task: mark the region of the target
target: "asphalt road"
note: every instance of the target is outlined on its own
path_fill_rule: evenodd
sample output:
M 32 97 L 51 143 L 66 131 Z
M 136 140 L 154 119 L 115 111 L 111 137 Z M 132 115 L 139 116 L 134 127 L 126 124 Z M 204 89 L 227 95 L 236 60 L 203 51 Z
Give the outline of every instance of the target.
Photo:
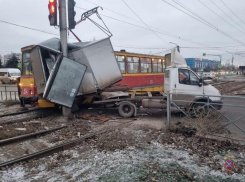
M 233 135 L 237 135 L 237 137 L 238 137 L 245 140 L 245 96 L 237 96 L 240 98 L 225 98 L 224 101 L 224 105 L 221 111 L 223 115 L 224 115 L 232 121 L 236 120 L 234 124 L 231 124 L 228 126 L 227 127 L 230 131 L 236 133 Z M 239 119 L 240 117 L 241 119 Z M 239 120 L 237 120 L 238 118 Z M 228 123 L 228 120 L 227 121 Z M 236 125 L 238 126 L 235 126 Z

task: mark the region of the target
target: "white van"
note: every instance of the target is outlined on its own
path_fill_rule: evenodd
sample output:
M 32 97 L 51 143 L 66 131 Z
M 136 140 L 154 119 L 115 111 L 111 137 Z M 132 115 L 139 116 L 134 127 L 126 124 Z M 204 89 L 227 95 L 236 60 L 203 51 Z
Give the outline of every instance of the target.
M 15 68 L 0 68 L 0 83 L 5 84 L 9 84 L 16 83 L 18 78 L 20 77 L 21 73 L 19 69 Z

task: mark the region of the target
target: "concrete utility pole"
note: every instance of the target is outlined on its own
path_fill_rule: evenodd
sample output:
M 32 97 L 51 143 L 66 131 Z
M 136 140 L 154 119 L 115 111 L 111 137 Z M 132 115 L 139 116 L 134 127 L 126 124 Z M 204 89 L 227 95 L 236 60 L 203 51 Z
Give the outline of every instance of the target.
M 61 46 L 62 52 L 64 57 L 67 57 L 68 55 L 67 37 L 67 24 L 66 7 L 66 0 L 59 0 L 59 12 L 60 28 L 60 36 Z M 66 107 L 62 106 L 62 110 L 63 116 L 65 116 L 67 117 L 71 115 L 71 109 Z
M 236 53 L 234 53 L 226 51 L 226 52 L 231 54 L 232 56 L 232 61 L 231 59 L 232 64 L 232 68 L 233 66 L 234 57 Z

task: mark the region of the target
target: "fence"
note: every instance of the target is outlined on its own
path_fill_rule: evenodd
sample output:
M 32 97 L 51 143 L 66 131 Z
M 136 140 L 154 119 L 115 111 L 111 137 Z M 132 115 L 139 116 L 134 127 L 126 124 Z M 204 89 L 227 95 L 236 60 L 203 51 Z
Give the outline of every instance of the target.
M 200 125 L 200 117 L 206 117 L 203 122 L 207 122 L 210 125 L 209 130 L 213 130 L 213 134 L 220 134 L 221 131 L 225 129 L 235 138 L 240 140 L 245 141 L 245 97 L 239 96 L 222 96 L 222 103 L 216 103 L 211 101 L 217 99 L 213 99 L 221 96 L 206 95 L 183 94 L 167 93 L 167 123 L 169 127 L 174 125 L 171 125 L 172 113 L 172 109 L 175 108 L 179 111 L 183 113 L 185 117 L 182 117 L 181 120 L 189 118 L 194 126 L 194 124 Z M 193 99 L 194 98 L 202 98 L 202 101 L 194 102 L 190 100 L 192 99 L 187 99 L 188 97 Z M 207 116 L 211 113 L 216 113 L 215 118 L 208 118 Z M 221 119 L 218 124 L 212 121 L 217 119 L 219 116 Z M 179 107 L 187 104 L 189 109 L 183 109 L 187 107 Z M 205 113 L 205 116 L 200 116 L 201 112 Z
M 0 102 L 12 100 L 12 101 L 16 101 L 19 100 L 18 90 L 16 85 L 6 86 L 2 86 L 1 84 L 0 89 Z

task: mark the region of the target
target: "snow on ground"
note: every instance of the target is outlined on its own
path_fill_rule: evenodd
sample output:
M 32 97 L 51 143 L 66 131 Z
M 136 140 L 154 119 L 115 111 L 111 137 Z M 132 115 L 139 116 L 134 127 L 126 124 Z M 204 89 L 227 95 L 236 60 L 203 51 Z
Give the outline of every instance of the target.
M 55 181 L 114 181 L 141 181 L 144 176 L 152 174 L 155 175 L 163 173 L 157 177 L 161 181 L 173 181 L 174 177 L 176 177 L 165 171 L 169 169 L 177 168 L 181 171 L 185 170 L 192 174 L 197 181 L 203 180 L 205 181 L 209 179 L 220 181 L 245 181 L 245 176 L 239 175 L 238 174 L 228 175 L 224 172 L 211 170 L 208 166 L 201 167 L 197 165 L 192 156 L 189 155 L 187 151 L 183 151 L 164 146 L 156 142 L 146 146 L 143 148 L 139 149 L 132 147 L 126 149 L 113 152 L 100 152 L 96 149 L 90 148 L 78 147 L 74 149 L 65 151 L 64 154 L 69 154 L 71 158 L 64 158 L 64 160 L 57 162 L 57 156 L 60 154 L 55 154 L 49 157 L 41 159 L 37 162 L 33 161 L 24 165 L 19 165 L 6 170 L 0 171 L 0 181 L 16 181 L 20 182 L 33 181 L 46 181 L 50 182 Z M 147 168 L 147 165 L 158 164 L 156 171 L 152 170 L 151 168 Z M 52 163 L 58 163 L 58 165 L 51 168 L 46 167 Z

